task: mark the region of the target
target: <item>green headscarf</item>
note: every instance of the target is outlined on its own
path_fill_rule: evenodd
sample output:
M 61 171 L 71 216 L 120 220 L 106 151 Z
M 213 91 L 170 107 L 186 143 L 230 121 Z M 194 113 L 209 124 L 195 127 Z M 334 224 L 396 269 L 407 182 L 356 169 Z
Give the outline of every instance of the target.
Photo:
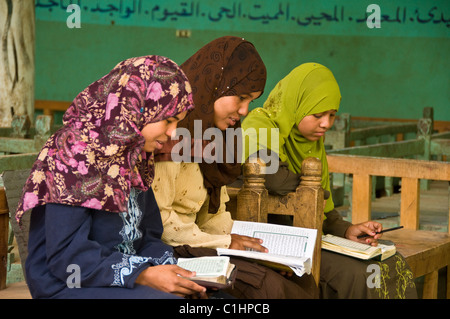
M 325 112 L 331 110 L 338 110 L 341 98 L 339 87 L 331 71 L 327 68 L 317 63 L 305 63 L 295 68 L 275 86 L 262 108 L 256 108 L 245 118 L 242 124 L 243 129 L 255 128 L 258 135 L 260 128 L 279 128 L 279 146 L 278 153 L 280 160 L 288 163 L 288 168 L 295 173 L 301 173 L 301 164 L 304 159 L 311 156 L 319 158 L 322 163 L 322 187 L 330 192 L 330 196 L 325 207 L 325 212 L 333 211 L 334 205 L 331 195 L 327 160 L 323 141 L 323 137 L 316 141 L 312 142 L 303 137 L 298 130 L 298 125 L 305 116 Z M 270 137 L 265 144 L 250 139 L 250 143 L 258 143 L 257 150 L 270 148 Z M 245 160 L 250 156 L 248 147 L 244 147 Z

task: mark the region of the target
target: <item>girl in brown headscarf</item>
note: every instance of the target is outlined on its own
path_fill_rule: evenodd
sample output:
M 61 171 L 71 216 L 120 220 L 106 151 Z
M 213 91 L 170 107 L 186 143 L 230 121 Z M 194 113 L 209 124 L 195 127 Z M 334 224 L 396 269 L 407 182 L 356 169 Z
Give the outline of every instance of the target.
M 168 143 L 155 155 L 156 167 L 153 188 L 160 210 L 164 227 L 163 241 L 173 246 L 180 246 L 174 251 L 184 257 L 216 254 L 215 248 L 252 249 L 266 251 L 259 239 L 234 234 L 230 234 L 233 221 L 225 206 L 229 198 L 226 191 L 226 185 L 235 181 L 242 171 L 236 140 L 231 141 L 225 132 L 227 128 L 240 129 L 240 118 L 248 113 L 249 103 L 260 96 L 263 92 L 266 80 L 266 68 L 254 46 L 243 38 L 227 36 L 216 39 L 203 47 L 181 66 L 188 78 L 192 86 L 195 110 L 179 124 L 179 128 L 184 128 L 189 132 L 188 137 L 183 135 L 183 141 L 175 140 Z M 228 291 L 233 295 L 241 298 L 309 298 L 315 296 L 316 290 L 312 278 L 306 275 L 301 278 L 294 276 L 289 279 L 265 267 L 233 258 L 233 263 L 238 264 L 238 272 L 234 290 Z M 184 143 L 183 151 L 191 154 L 183 154 L 183 163 L 173 158 L 177 152 L 176 143 Z M 208 131 L 215 129 L 213 142 L 208 137 Z M 209 152 L 212 148 L 216 152 Z

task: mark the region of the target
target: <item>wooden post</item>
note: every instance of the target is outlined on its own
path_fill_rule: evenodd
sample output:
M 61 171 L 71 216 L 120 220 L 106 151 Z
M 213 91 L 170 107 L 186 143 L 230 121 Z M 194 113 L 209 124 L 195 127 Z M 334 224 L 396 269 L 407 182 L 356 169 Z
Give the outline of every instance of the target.
M 318 230 L 313 257 L 312 274 L 317 284 L 319 283 L 320 277 L 321 249 L 321 244 L 322 228 L 324 213 L 324 191 L 321 185 L 322 171 L 322 164 L 320 160 L 313 157 L 309 157 L 304 160 L 302 164 L 302 173 L 300 185 L 297 188 L 296 192 L 298 195 L 298 204 L 297 208 L 294 212 L 294 217 L 293 226 L 316 229 Z
M 265 165 L 258 157 L 257 162 L 253 163 L 247 161 L 243 166 L 243 171 L 244 183 L 238 194 L 237 199 L 236 219 L 238 220 L 258 222 L 267 222 L 267 202 L 268 192 L 264 185 L 265 180 L 264 177 L 264 171 Z
M 401 191 L 400 224 L 406 227 L 404 228 L 417 230 L 419 226 L 419 216 L 420 190 L 420 186 L 419 179 L 414 178 L 402 177 Z
M 424 149 L 423 154 L 417 157 L 420 159 L 427 160 L 431 160 L 431 137 L 433 133 L 434 119 L 434 112 L 432 107 L 425 107 L 423 110 L 423 117 L 418 121 L 417 128 L 417 137 L 424 140 Z M 420 180 L 420 188 L 423 190 L 430 190 L 430 180 Z
M 26 115 L 32 120 L 34 119 L 34 86 L 35 64 L 35 0 L 24 0 L 18 1 L 10 0 L 0 1 L 0 32 L 2 39 L 0 46 L 0 127 L 8 127 L 11 123 L 13 114 Z
M 29 115 L 14 115 L 12 119 L 11 125 L 12 131 L 10 137 L 25 138 L 26 138 L 29 133 L 29 131 L 31 124 L 30 120 L 28 116 Z
M 35 145 L 36 150 L 40 150 L 50 136 L 53 122 L 53 117 L 49 115 L 39 115 L 36 119 L 35 128 L 36 132 L 34 137 Z
M 371 219 L 371 207 L 372 185 L 372 180 L 370 175 L 362 174 L 354 174 L 353 177 L 352 207 L 352 223 L 355 224 L 365 222 Z
M 424 276 L 424 286 L 422 299 L 437 299 L 438 283 L 438 270 L 436 270 Z

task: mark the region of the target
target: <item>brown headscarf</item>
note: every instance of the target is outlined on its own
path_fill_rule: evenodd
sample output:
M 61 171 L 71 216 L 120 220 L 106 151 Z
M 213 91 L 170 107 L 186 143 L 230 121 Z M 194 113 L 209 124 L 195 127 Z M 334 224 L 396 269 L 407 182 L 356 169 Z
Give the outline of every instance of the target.
M 214 40 L 203 47 L 181 65 L 191 84 L 195 108 L 184 120 L 179 123 L 178 127 L 188 129 L 192 138 L 191 145 L 194 146 L 194 120 L 202 120 L 202 137 L 205 130 L 214 126 L 214 102 L 221 97 L 245 94 L 264 90 L 267 75 L 265 66 L 253 44 L 239 37 L 225 36 Z M 225 160 L 220 163 L 207 163 L 203 160 L 199 164 L 203 177 L 205 186 L 210 197 L 208 213 L 216 213 L 220 204 L 220 191 L 221 187 L 235 181 L 241 172 L 241 165 L 237 150 L 237 142 L 233 140 L 235 161 L 227 164 Z M 176 140 L 166 144 L 155 156 L 155 161 L 171 161 L 171 151 L 173 146 L 180 141 Z M 222 132 L 224 149 L 222 153 L 225 157 L 227 145 L 225 132 Z M 231 128 L 235 129 L 240 128 L 240 121 Z M 211 141 L 202 141 L 203 146 Z M 192 151 L 192 155 L 196 152 Z
M 48 203 L 57 203 L 115 212 L 126 212 L 131 187 L 146 191 L 150 186 L 154 175 L 153 154 L 144 152 L 143 147 L 146 140 L 140 132 L 147 124 L 161 121 L 193 108 L 191 88 L 186 76 L 176 63 L 165 57 L 151 55 L 133 58 L 121 62 L 108 74 L 90 85 L 77 96 L 63 117 L 64 126 L 48 139 L 34 164 L 30 175 L 24 187 L 22 197 L 16 212 L 16 218 L 19 222 L 24 212 L 36 206 Z

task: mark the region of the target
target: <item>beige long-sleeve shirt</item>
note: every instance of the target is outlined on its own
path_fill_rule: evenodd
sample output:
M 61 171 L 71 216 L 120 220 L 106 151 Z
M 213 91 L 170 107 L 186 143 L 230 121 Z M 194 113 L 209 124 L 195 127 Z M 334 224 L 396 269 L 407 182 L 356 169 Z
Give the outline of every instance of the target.
M 203 183 L 203 176 L 197 163 L 157 162 L 155 166 L 155 177 L 152 186 L 161 214 L 164 230 L 161 240 L 170 245 L 175 246 L 187 244 L 193 247 L 224 248 L 228 248 L 231 242 L 231 238 L 230 233 L 233 222 L 230 214 L 226 209 L 225 204 L 229 199 L 225 185 L 221 190 L 221 202 L 219 210 L 216 214 L 208 214 L 209 197 Z

